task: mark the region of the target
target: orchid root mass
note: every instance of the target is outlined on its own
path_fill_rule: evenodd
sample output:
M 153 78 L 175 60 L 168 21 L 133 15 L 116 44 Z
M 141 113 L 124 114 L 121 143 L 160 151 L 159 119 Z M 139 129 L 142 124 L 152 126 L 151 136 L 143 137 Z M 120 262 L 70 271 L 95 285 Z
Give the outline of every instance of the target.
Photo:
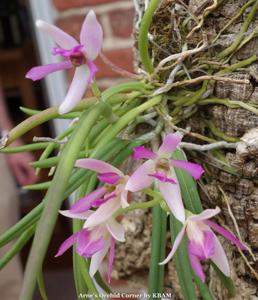
M 198 299 L 199 294 L 204 299 L 215 299 L 207 284 L 207 267 L 212 266 L 221 280 L 221 284 L 233 295 L 230 266 L 224 246 L 217 234 L 221 236 L 242 253 L 250 249 L 241 239 L 219 223 L 221 219 L 213 220 L 221 211 L 219 207 L 203 207 L 199 194 L 198 184 L 203 185 L 206 181 L 206 166 L 201 166 L 198 161 L 193 162 L 192 152 L 198 147 L 197 140 L 208 145 L 217 144 L 224 136 L 210 124 L 206 124 L 212 133 L 208 136 L 192 132 L 190 128 L 183 129 L 184 121 L 198 111 L 198 105 L 206 105 L 205 101 L 220 101 L 211 96 L 216 81 L 246 84 L 244 80 L 225 77 L 228 72 L 232 73 L 239 65 L 228 66 L 225 61 L 237 48 L 229 48 L 220 54 L 220 62 L 226 66 L 222 71 L 218 72 L 205 68 L 206 75 L 195 76 L 187 70 L 185 60 L 207 49 L 209 42 L 206 35 L 194 50 L 189 50 L 186 42 L 182 47 L 182 52 L 171 55 L 158 61 L 158 57 L 150 57 L 149 34 L 153 17 L 160 1 L 152 0 L 139 22 L 138 43 L 140 66 L 137 80 L 113 86 L 101 92 L 95 78 L 98 69 L 94 62 L 101 51 L 103 40 L 103 30 L 93 10 L 89 11 L 82 25 L 79 42 L 55 26 L 40 20 L 36 23 L 38 29 L 52 38 L 56 45 L 52 52 L 53 56 L 60 56 L 63 60 L 32 68 L 26 75 L 27 79 L 38 80 L 54 72 L 74 68 L 74 76 L 65 98 L 60 106 L 38 111 L 22 108 L 30 117 L 11 130 L 1 141 L 1 152 L 10 153 L 43 149 L 42 156 L 33 165 L 38 172 L 44 168 L 50 169 L 50 181 L 23 188 L 38 190 L 47 190 L 43 201 L 27 215 L 0 237 L 0 247 L 19 237 L 11 250 L 14 256 L 25 244 L 34 232 L 34 237 L 25 272 L 24 282 L 20 300 L 31 300 L 37 281 L 41 292 L 45 290 L 42 281 L 42 267 L 57 218 L 65 216 L 73 220 L 73 232 L 60 246 L 56 254 L 59 260 L 67 249 L 73 248 L 74 277 L 77 295 L 88 291 L 99 299 L 100 287 L 109 294 L 112 281 L 112 270 L 117 245 L 126 242 L 127 235 L 123 220 L 129 211 L 152 209 L 152 235 L 150 239 L 151 257 L 149 269 L 149 293 L 164 293 L 164 266 L 174 260 L 182 294 L 185 299 Z M 47 138 L 42 142 L 14 148 L 8 146 L 32 128 L 55 118 L 65 118 L 71 120 L 71 126 L 54 139 Z M 200 29 L 205 18 L 218 4 L 214 0 L 214 7 L 208 8 L 197 23 L 188 33 L 189 37 Z M 189 162 L 182 148 L 187 142 L 180 143 L 186 137 L 195 147 L 189 153 Z M 107 260 L 107 284 L 99 272 L 104 261 Z M 7 253 L 0 261 L 1 269 L 13 257 Z M 73 205 L 66 203 L 67 210 L 59 210 L 68 197 L 73 198 Z M 83 99 L 86 88 L 91 88 L 93 97 Z M 239 108 L 239 103 L 232 103 L 227 99 L 223 99 L 225 105 Z M 168 229 L 171 233 L 172 245 L 166 239 Z M 246 104 L 245 108 L 257 113 L 255 107 Z M 180 4 L 176 9 L 186 10 L 184 5 Z M 135 197 L 142 197 L 142 201 L 137 202 Z M 242 61 L 242 67 L 251 62 Z M 239 142 L 226 139 L 223 144 L 227 142 Z M 59 155 L 51 155 L 55 149 Z M 202 73 L 199 68 L 195 74 Z M 207 147 L 208 151 L 217 151 Z M 253 9 L 258 9 L 255 3 Z

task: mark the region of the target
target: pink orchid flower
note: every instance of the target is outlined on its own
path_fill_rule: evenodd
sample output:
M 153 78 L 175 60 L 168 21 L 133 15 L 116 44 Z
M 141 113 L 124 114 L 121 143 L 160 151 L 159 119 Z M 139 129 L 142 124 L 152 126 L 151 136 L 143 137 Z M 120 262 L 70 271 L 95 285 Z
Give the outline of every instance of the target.
M 129 192 L 125 189 L 125 185 L 129 177 L 125 175 L 118 169 L 108 163 L 100 160 L 94 159 L 80 159 L 76 161 L 75 166 L 86 169 L 94 171 L 99 173 L 98 179 L 104 183 L 105 185 L 97 189 L 83 198 L 79 200 L 71 207 L 70 211 L 74 213 L 79 213 L 89 209 L 92 207 L 98 207 L 98 209 L 88 218 L 86 222 L 85 227 L 89 227 L 98 225 L 104 222 L 110 218 L 120 207 L 124 208 L 129 205 L 127 201 L 128 193 Z
M 247 247 L 236 238 L 232 233 L 210 220 L 208 220 L 220 212 L 220 208 L 216 207 L 215 209 L 207 209 L 198 215 L 194 215 L 190 213 L 181 230 L 178 234 L 175 240 L 171 251 L 167 257 L 161 264 L 165 264 L 172 258 L 180 244 L 186 232 L 188 243 L 188 253 L 192 267 L 198 277 L 204 282 L 205 280 L 205 275 L 201 265 L 201 261 L 205 261 L 211 259 L 224 274 L 229 277 L 230 275 L 230 270 L 227 258 L 223 248 L 219 240 L 214 233 L 212 229 L 226 238 L 242 250 L 247 250 Z
M 185 212 L 183 204 L 179 185 L 177 182 L 177 178 L 174 167 L 183 169 L 191 174 L 196 180 L 200 178 L 204 171 L 200 165 L 181 160 L 175 160 L 171 159 L 171 156 L 182 139 L 182 135 L 178 133 L 171 134 L 168 134 L 164 139 L 162 144 L 156 154 L 143 146 L 136 147 L 134 150 L 134 159 L 149 159 L 141 165 L 130 177 L 126 185 L 126 189 L 132 192 L 136 192 L 148 187 L 156 180 L 159 189 L 161 193 L 175 217 L 181 222 L 185 222 Z
M 55 257 L 59 257 L 66 251 L 76 243 L 76 252 L 81 256 L 87 258 L 91 257 L 89 272 L 92 278 L 98 270 L 104 258 L 109 251 L 108 262 L 108 280 L 110 283 L 111 277 L 112 267 L 114 259 L 115 253 L 115 241 L 125 242 L 125 234 L 123 226 L 117 222 L 114 218 L 109 218 L 106 222 L 94 227 L 89 228 L 85 226 L 87 221 L 85 223 L 83 228 L 79 231 L 72 235 L 62 243 Z M 94 211 L 87 210 L 87 211 L 80 213 L 74 213 L 69 210 L 64 211 L 60 211 L 61 214 L 68 217 L 77 219 L 86 220 L 94 214 Z
M 76 41 L 77 40 L 57 27 L 40 20 L 36 21 L 36 26 L 43 32 L 49 35 L 59 47 L 54 48 L 52 52 L 53 55 L 61 55 L 65 61 L 34 67 L 26 74 L 26 78 L 31 79 L 34 81 L 41 79 L 54 72 L 61 70 L 70 69 L 74 67 L 76 68 L 73 79 L 67 94 L 63 102 L 59 108 L 59 113 L 62 114 L 66 113 L 72 110 L 78 102 L 82 99 L 87 87 L 92 81 L 95 75 L 97 68 L 93 62 L 96 58 L 101 50 L 103 39 L 103 31 L 101 25 L 97 20 L 94 11 L 90 10 L 83 23 L 80 34 L 80 43 Z

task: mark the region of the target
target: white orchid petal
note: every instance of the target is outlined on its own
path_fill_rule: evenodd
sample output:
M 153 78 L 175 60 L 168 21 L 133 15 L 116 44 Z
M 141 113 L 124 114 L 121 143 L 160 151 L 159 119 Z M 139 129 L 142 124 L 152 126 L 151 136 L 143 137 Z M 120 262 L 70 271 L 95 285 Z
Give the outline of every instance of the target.
M 160 191 L 166 202 L 168 206 L 173 214 L 180 222 L 184 223 L 185 219 L 185 211 L 183 203 L 179 184 L 175 184 L 164 182 L 159 181 L 158 184 Z M 172 169 L 169 175 L 169 178 L 171 178 L 178 182 L 175 172 Z
M 185 233 L 186 228 L 186 224 L 184 224 L 184 225 L 178 234 L 174 242 L 172 249 L 165 260 L 164 261 L 159 264 L 162 265 L 163 265 L 167 263 L 171 260 L 179 246 L 182 240 Z
M 230 269 L 227 257 L 223 248 L 220 242 L 214 233 L 214 238 L 215 250 L 214 254 L 211 258 L 211 259 L 222 272 L 228 277 L 230 277 Z
M 56 26 L 48 23 L 42 20 L 38 20 L 36 21 L 36 25 L 39 29 L 39 30 L 45 33 L 54 40 L 54 42 L 62 48 L 66 49 L 70 49 L 78 45 L 78 42 L 71 36 Z
M 89 269 L 89 273 L 91 277 L 94 277 L 95 273 L 99 270 L 101 264 L 109 249 L 110 245 L 110 241 L 106 241 L 106 243 L 103 249 L 94 254 L 91 258 L 90 268 Z
M 113 218 L 111 218 L 107 221 L 106 225 L 108 230 L 115 240 L 122 242 L 126 241 L 125 240 L 125 232 L 124 227 Z
M 121 204 L 122 208 L 125 208 L 129 206 L 128 199 L 128 190 L 123 189 L 121 193 Z
M 123 176 L 123 174 L 120 170 L 108 163 L 101 160 L 94 159 L 90 159 L 80 159 L 76 161 L 75 166 L 78 167 L 88 169 L 94 171 L 98 173 L 113 173 Z
M 89 210 L 85 212 L 79 213 L 73 213 L 69 210 L 60 210 L 59 213 L 66 217 L 78 219 L 85 220 L 93 213 L 95 212 Z
M 88 81 L 90 77 L 90 73 L 89 69 L 87 65 L 82 65 L 78 67 L 77 67 L 71 84 L 69 88 L 68 92 L 62 104 L 60 105 L 59 110 L 59 114 L 64 114 L 72 110 L 78 103 L 83 97 L 88 85 Z
M 104 223 L 109 219 L 110 219 L 115 212 L 121 207 L 120 202 L 118 198 L 117 197 L 109 200 L 100 206 L 87 220 L 84 227 L 87 228 L 99 225 L 99 224 Z
M 149 174 L 152 174 L 155 170 L 155 162 L 152 160 L 148 160 L 142 164 L 130 177 L 128 180 L 125 188 L 130 191 L 132 192 L 136 192 L 150 186 L 153 182 L 154 181 L 153 177 L 149 176 Z
M 194 221 L 203 221 L 211 218 L 220 213 L 220 211 L 221 211 L 219 207 L 214 208 L 216 209 L 207 209 L 202 212 L 201 213 L 197 215 L 193 215 L 188 218 L 189 220 Z
M 101 26 L 97 19 L 95 14 L 93 10 L 90 10 L 86 17 L 82 26 L 82 27 L 80 35 L 80 43 L 84 46 L 84 50 L 86 53 L 87 58 L 92 61 L 97 57 L 101 49 L 103 41 L 103 31 Z

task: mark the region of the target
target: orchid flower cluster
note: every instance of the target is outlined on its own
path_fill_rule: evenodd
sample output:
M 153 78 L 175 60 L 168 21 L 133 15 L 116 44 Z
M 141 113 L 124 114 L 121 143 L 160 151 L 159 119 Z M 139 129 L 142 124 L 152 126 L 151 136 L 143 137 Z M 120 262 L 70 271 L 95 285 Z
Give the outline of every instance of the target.
M 171 251 L 165 260 L 159 264 L 165 264 L 172 258 L 185 234 L 188 240 L 188 251 L 191 264 L 197 276 L 204 282 L 205 276 L 200 262 L 211 259 L 226 276 L 230 276 L 230 271 L 228 261 L 222 246 L 212 229 L 223 236 L 241 249 L 246 250 L 245 246 L 231 233 L 209 219 L 220 212 L 220 208 L 208 209 L 197 215 L 185 211 L 180 190 L 180 186 L 176 175 L 175 168 L 183 169 L 193 176 L 197 181 L 204 172 L 200 165 L 181 160 L 174 160 L 170 158 L 182 139 L 182 135 L 178 133 L 171 133 L 166 135 L 160 147 L 156 153 L 142 146 L 135 147 L 133 159 L 148 159 L 134 171 L 131 176 L 125 175 L 118 169 L 104 161 L 93 159 L 81 159 L 76 161 L 76 167 L 87 169 L 98 173 L 98 178 L 104 185 L 79 200 L 67 211 L 59 211 L 63 215 L 72 218 L 85 220 L 82 230 L 69 237 L 61 246 L 56 256 L 60 256 L 75 243 L 77 253 L 86 258 L 91 257 L 90 274 L 93 277 L 105 256 L 109 250 L 108 269 L 108 278 L 110 282 L 115 246 L 115 241 L 125 242 L 125 231 L 123 226 L 113 217 L 117 210 L 128 206 L 128 193 L 142 191 L 154 183 L 158 188 L 170 211 L 183 225 L 182 229 L 178 235 Z
M 204 282 L 205 276 L 201 263 L 211 259 L 226 276 L 230 276 L 230 270 L 228 260 L 221 244 L 214 232 L 219 233 L 242 250 L 248 249 L 232 233 L 210 220 L 220 212 L 219 208 L 205 210 L 197 215 L 185 209 L 180 189 L 180 185 L 176 173 L 176 169 L 181 169 L 187 172 L 196 180 L 200 179 L 204 171 L 200 165 L 182 160 L 171 159 L 181 141 L 183 136 L 178 133 L 170 133 L 165 136 L 159 149 L 155 152 L 143 146 L 139 146 L 134 149 L 133 160 L 145 160 L 140 166 L 129 175 L 124 174 L 121 170 L 102 160 L 87 158 L 77 160 L 74 166 L 96 172 L 100 184 L 98 188 L 73 204 L 69 210 L 59 211 L 62 215 L 74 219 L 84 220 L 83 228 L 72 235 L 62 243 L 56 255 L 58 257 L 74 245 L 77 253 L 84 258 L 91 258 L 89 271 L 91 278 L 95 275 L 104 259 L 108 255 L 108 279 L 111 279 L 112 266 L 115 255 L 115 242 L 125 242 L 125 230 L 121 222 L 117 220 L 116 215 L 118 210 L 129 206 L 129 195 L 153 186 L 157 189 L 167 205 L 168 213 L 174 216 L 182 224 L 182 228 L 175 240 L 172 249 L 165 260 L 159 263 L 164 265 L 171 260 L 185 235 L 187 238 L 189 259 L 192 267 L 197 276 Z M 80 34 L 80 42 L 58 28 L 43 21 L 38 21 L 36 25 L 42 31 L 50 36 L 59 46 L 53 49 L 52 54 L 63 57 L 63 61 L 33 68 L 27 73 L 26 77 L 33 80 L 38 80 L 53 72 L 72 68 L 76 68 L 74 77 L 65 99 L 59 108 L 59 113 L 64 114 L 72 110 L 82 98 L 88 85 L 93 81 L 97 68 L 93 62 L 101 51 L 103 39 L 103 29 L 97 20 L 94 12 L 90 11 L 84 21 Z

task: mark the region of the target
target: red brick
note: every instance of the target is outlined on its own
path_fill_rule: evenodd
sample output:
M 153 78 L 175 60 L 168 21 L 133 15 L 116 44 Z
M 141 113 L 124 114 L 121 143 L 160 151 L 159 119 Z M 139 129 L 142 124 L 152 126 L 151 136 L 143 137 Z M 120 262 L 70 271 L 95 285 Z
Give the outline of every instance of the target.
M 119 67 L 127 71 L 132 72 L 133 72 L 133 53 L 132 49 L 120 49 L 116 50 L 112 50 L 106 51 L 104 53 L 107 58 L 114 64 Z M 96 65 L 98 66 L 99 70 L 96 75 L 97 78 L 108 78 L 106 77 L 113 78 L 122 76 L 112 70 L 108 65 L 104 63 L 100 57 L 99 56 L 96 60 Z
M 79 40 L 79 37 L 82 23 L 85 17 L 83 16 L 72 16 L 68 17 L 57 20 L 56 25 L 66 32 L 71 35 L 78 40 Z M 100 22 L 99 18 L 98 19 Z
M 63 30 L 75 38 L 79 41 L 79 38 L 82 24 L 85 18 L 85 16 L 79 16 L 73 15 L 75 16 L 71 16 L 57 20 L 56 25 Z M 100 22 L 103 28 L 104 25 L 101 22 L 101 18 L 97 15 L 97 18 L 99 22 Z M 104 33 L 105 35 L 105 32 Z M 105 36 L 104 37 L 105 39 Z
M 126 10 L 117 9 L 110 12 L 109 15 L 110 24 L 114 35 L 120 37 L 127 37 L 131 36 L 133 28 L 134 13 L 134 9 L 130 9 Z
M 71 8 L 80 7 L 90 5 L 96 5 L 110 3 L 120 1 L 118 0 L 53 0 L 54 3 L 57 9 L 63 10 Z M 121 0 L 123 1 L 125 0 Z

